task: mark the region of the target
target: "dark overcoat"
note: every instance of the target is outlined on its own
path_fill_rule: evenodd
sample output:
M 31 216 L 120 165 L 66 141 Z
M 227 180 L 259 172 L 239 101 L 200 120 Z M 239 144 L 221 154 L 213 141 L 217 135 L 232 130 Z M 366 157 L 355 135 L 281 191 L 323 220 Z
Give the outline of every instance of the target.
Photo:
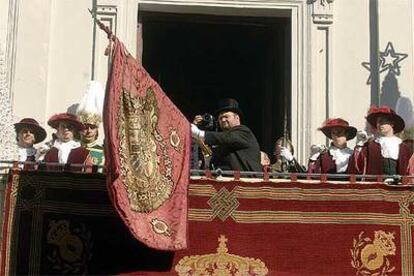
M 215 169 L 220 168 L 223 170 L 257 171 L 263 171 L 260 162 L 260 148 L 255 136 L 249 128 L 243 125 L 239 125 L 228 130 L 222 132 L 206 131 L 205 136 L 205 142 L 213 147 L 213 154 L 210 167 Z

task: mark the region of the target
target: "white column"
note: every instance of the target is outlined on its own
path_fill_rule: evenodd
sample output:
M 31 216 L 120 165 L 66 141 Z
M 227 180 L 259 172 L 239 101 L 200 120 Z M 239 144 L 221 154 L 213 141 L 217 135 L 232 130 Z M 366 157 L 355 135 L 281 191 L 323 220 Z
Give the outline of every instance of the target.
M 19 6 L 19 0 L 0 0 L 0 108 L 0 160 L 17 160 L 17 151 L 15 130 L 13 124 L 15 119 L 12 112 L 12 100 L 13 96 L 11 88 L 13 83 L 14 73 L 15 55 L 17 28 L 17 22 Z
M 17 154 L 16 137 L 15 130 L 13 124 L 13 120 L 10 97 L 8 85 L 7 63 L 6 62 L 3 43 L 0 42 L 0 107 L 1 105 L 0 114 L 0 145 L 1 149 L 0 152 L 0 160 L 17 160 Z M 5 166 L 2 163 L 1 166 Z
M 312 36 L 311 45 L 311 91 L 311 101 L 312 110 L 310 126 L 311 126 L 311 139 L 310 144 L 324 144 L 328 141 L 321 132 L 316 130 L 327 118 L 336 116 L 332 99 L 332 34 L 333 12 L 333 0 L 313 0 L 311 4 L 312 6 L 312 19 L 313 23 L 311 32 Z
M 140 54 L 137 50 L 138 24 L 138 0 L 97 0 L 96 14 L 98 19 L 108 27 L 125 45 L 129 53 L 135 57 Z M 94 64 L 92 64 L 93 79 L 99 80 L 102 84 L 106 82 L 109 66 L 109 58 L 103 54 L 108 44 L 107 36 L 96 24 L 95 29 L 95 34 L 93 38 L 94 59 Z

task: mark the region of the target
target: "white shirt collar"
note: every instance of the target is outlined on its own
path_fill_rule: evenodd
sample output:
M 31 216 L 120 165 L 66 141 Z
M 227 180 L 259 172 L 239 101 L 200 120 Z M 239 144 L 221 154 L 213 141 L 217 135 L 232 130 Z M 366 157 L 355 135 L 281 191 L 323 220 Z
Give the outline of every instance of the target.
M 399 156 L 399 147 L 402 142 L 402 140 L 396 136 L 386 137 L 381 137 L 383 136 L 375 138 L 377 139 L 374 140 L 381 145 L 381 155 L 385 158 L 390 158 L 396 160 L 398 160 Z
M 347 147 L 341 149 L 333 145 L 332 144 L 329 148 L 329 152 L 335 162 L 336 166 L 336 171 L 340 173 L 342 173 L 346 172 L 348 165 L 349 159 L 353 152 L 353 150 Z
M 18 149 L 19 161 L 23 161 L 22 162 L 26 161 L 29 156 L 34 156 L 36 153 L 36 149 L 33 147 L 26 148 L 19 146 L 18 145 Z
M 53 146 L 58 149 L 58 162 L 63 164 L 67 163 L 67 160 L 71 150 L 77 148 L 81 146 L 79 142 L 73 140 L 66 142 L 62 142 L 58 140 L 56 140 Z

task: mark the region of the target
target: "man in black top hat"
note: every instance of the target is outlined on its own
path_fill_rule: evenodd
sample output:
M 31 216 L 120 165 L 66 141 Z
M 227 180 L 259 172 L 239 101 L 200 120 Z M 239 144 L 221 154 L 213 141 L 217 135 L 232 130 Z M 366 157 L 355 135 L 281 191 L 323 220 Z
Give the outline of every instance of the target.
M 212 146 L 213 150 L 213 155 L 211 160 L 210 167 L 214 169 L 221 168 L 222 170 L 249 171 L 261 171 L 260 156 L 260 148 L 255 136 L 249 128 L 241 124 L 241 118 L 242 114 L 237 101 L 231 98 L 227 98 L 219 101 L 219 107 L 216 114 L 222 132 L 208 131 L 201 130 L 196 126 L 203 120 L 201 115 L 195 116 L 194 123 L 191 128 L 192 132 L 192 137 L 197 140 L 200 140 L 207 144 Z

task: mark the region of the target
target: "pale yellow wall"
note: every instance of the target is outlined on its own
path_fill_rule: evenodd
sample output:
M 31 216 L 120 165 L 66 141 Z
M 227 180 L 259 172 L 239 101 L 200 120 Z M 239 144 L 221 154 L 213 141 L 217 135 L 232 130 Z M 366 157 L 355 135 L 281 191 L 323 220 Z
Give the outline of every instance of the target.
M 87 82 L 91 78 L 93 31 L 93 23 L 88 11 L 92 4 L 92 0 L 15 0 L 19 2 L 18 27 L 16 46 L 15 73 L 14 86 L 12 90 L 14 114 L 20 117 L 32 116 L 45 125 L 48 118 L 55 113 L 64 112 L 70 105 L 78 103 L 84 92 Z M 370 87 L 365 83 L 370 73 L 360 65 L 364 61 L 369 62 L 369 0 L 334 0 L 333 5 L 333 17 L 332 24 L 315 24 L 312 19 L 311 5 L 304 4 L 303 12 L 293 16 L 304 16 L 304 21 L 298 20 L 297 26 L 303 33 L 303 42 L 296 33 L 292 35 L 302 57 L 295 57 L 303 67 L 304 79 L 299 78 L 292 86 L 303 89 L 306 96 L 313 99 L 306 102 L 307 113 L 300 113 L 291 126 L 296 127 L 296 122 L 300 120 L 309 122 L 305 127 L 307 143 L 325 142 L 324 136 L 316 130 L 326 116 L 323 74 L 327 74 L 329 79 L 329 116 L 343 117 L 359 129 L 365 126 L 365 115 L 370 103 Z M 413 23 L 414 5 L 412 0 L 379 0 L 379 50 L 384 51 L 387 41 L 393 41 L 396 50 L 410 55 L 401 64 L 401 76 L 397 79 L 402 95 L 412 100 L 414 91 L 413 32 Z M 99 0 L 97 4 L 113 6 L 117 16 L 117 35 L 127 46 L 131 53 L 135 54 L 136 38 L 136 26 L 138 3 L 151 2 L 147 7 L 162 1 L 114 0 Z M 98 29 L 96 70 L 99 81 L 104 82 L 106 58 L 101 56 L 106 43 L 104 34 Z M 7 20 L 3 16 L 8 8 L 9 0 L 0 0 L 0 42 L 6 38 Z M 327 69 L 323 61 L 329 55 L 329 65 Z M 191 1 L 175 1 L 181 5 L 187 4 Z M 262 10 L 266 8 L 266 1 L 261 1 Z M 208 7 L 221 1 L 209 1 Z M 324 36 L 324 27 L 328 28 L 328 37 Z M 250 3 L 254 2 L 241 0 L 233 2 Z M 329 44 L 326 49 L 324 42 Z M 50 134 L 51 129 L 46 127 Z M 267 1 L 273 3 L 280 1 Z M 299 59 L 304 56 L 304 60 Z
M 26 117 L 33 117 L 43 124 L 46 120 L 45 107 L 47 100 L 47 90 L 49 74 L 48 68 L 50 44 L 50 27 L 51 7 L 52 1 L 40 0 L 35 0 L 31 1 L 20 1 L 18 18 L 19 16 L 16 46 L 15 75 L 13 90 L 13 110 L 15 115 L 20 119 Z
M 366 61 L 369 62 L 370 55 L 369 44 L 369 0 L 340 0 L 335 2 L 333 30 L 333 47 L 332 51 L 333 69 L 333 76 L 332 81 L 333 87 L 332 92 L 333 96 L 332 109 L 332 115 L 336 117 L 342 117 L 359 129 L 363 128 L 365 124 L 364 116 L 370 103 L 370 87 L 365 84 L 370 73 L 362 67 L 361 63 Z
M 91 73 L 93 29 L 92 20 L 88 10 L 92 1 L 76 0 L 55 0 L 52 13 L 50 36 L 50 45 L 49 54 L 50 58 L 48 66 L 49 77 L 47 90 L 48 96 L 46 115 L 50 116 L 56 113 L 65 112 L 68 107 L 79 102 L 85 91 L 87 83 L 91 78 Z
M 2 48 L 3 52 L 5 49 L 5 44 L 7 31 L 8 13 L 9 7 L 9 3 L 8 1 L 0 0 L 0 44 Z
M 407 110 L 407 104 L 414 105 L 413 101 L 414 89 L 414 66 L 413 53 L 414 55 L 413 42 L 414 31 L 413 24 L 413 0 L 379 0 L 379 39 L 380 51 L 384 51 L 388 42 L 392 42 L 394 48 L 397 53 L 401 53 L 408 54 L 408 57 L 400 62 L 400 75 L 395 77 L 396 79 L 402 99 L 401 99 L 406 107 L 401 107 L 397 109 L 406 121 L 407 127 L 414 127 L 414 115 L 409 116 Z M 380 74 L 380 81 L 382 86 L 385 79 L 386 74 L 385 72 Z
M 20 118 L 27 117 L 35 117 L 51 134 L 52 130 L 46 124 L 49 117 L 55 113 L 66 112 L 68 107 L 79 102 L 91 77 L 92 37 L 92 20 L 88 11 L 92 1 L 78 0 L 32 0 L 20 2 L 19 24 L 17 46 L 16 67 L 14 97 L 14 114 Z
M 369 72 L 360 64 L 365 61 L 369 62 L 370 55 L 369 10 L 369 0 L 336 0 L 333 28 L 333 86 L 334 99 L 332 107 L 335 115 L 344 117 L 359 129 L 365 127 L 365 121 L 364 117 L 370 105 L 370 86 L 366 84 Z M 378 26 L 379 36 L 379 51 L 384 51 L 388 41 L 393 43 L 395 50 L 410 55 L 401 62 L 401 75 L 397 78 L 399 87 L 403 96 L 413 99 L 414 84 L 413 63 L 413 4 L 411 0 L 378 0 L 379 15 L 379 22 Z M 386 72 L 382 72 L 380 76 L 380 84 L 382 85 Z
M 91 76 L 93 49 L 93 20 L 88 10 L 92 8 L 92 0 L 16 0 L 19 4 L 17 40 L 15 44 L 16 50 L 16 65 L 14 87 L 12 91 L 14 114 L 17 118 L 32 117 L 38 120 L 47 130 L 50 135 L 54 131 L 47 126 L 47 120 L 54 114 L 67 111 L 67 109 L 81 100 Z M 135 53 L 137 14 L 138 5 L 136 0 L 113 0 L 109 1 L 98 1 L 98 4 L 114 6 L 118 13 L 117 35 L 127 46 L 131 53 Z M 95 66 L 96 74 L 95 78 L 105 86 L 108 58 L 102 55 L 107 43 L 106 36 L 103 31 L 97 29 L 96 61 Z M 0 0 L 3 6 L 9 0 Z

